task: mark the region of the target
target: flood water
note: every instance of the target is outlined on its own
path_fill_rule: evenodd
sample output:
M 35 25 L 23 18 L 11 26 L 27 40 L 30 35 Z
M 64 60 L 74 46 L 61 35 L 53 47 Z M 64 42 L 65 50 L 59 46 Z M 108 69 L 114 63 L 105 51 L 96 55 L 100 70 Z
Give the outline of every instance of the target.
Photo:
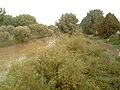
M 33 43 L 36 43 L 37 42 L 41 44 L 41 43 L 45 43 L 45 42 L 49 44 L 45 47 L 49 46 L 49 48 L 52 44 L 51 43 L 51 37 L 49 41 L 49 38 L 48 40 L 44 39 L 46 40 L 42 39 L 44 40 L 37 40 L 29 42 L 30 43 L 19 44 L 12 46 L 11 46 L 0 48 L 0 65 L 2 65 L 6 63 L 7 62 L 12 61 L 18 59 L 16 60 L 21 60 L 25 58 L 27 56 L 24 55 L 27 49 L 28 50 L 29 49 L 29 45 Z
M 11 60 L 19 57 L 23 55 L 23 53 L 27 46 L 27 44 L 17 44 L 17 45 L 5 47 L 4 48 L 0 48 L 0 63 L 2 59 L 2 61 L 5 60 Z

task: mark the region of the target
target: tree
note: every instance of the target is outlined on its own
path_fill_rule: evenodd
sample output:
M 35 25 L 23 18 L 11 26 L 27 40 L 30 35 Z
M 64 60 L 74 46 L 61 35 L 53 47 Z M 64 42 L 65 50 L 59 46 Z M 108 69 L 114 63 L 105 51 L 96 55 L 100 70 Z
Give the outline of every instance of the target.
M 69 13 L 71 14 L 65 13 L 67 14 L 63 14 L 59 20 L 60 21 L 56 22 L 56 26 L 58 26 L 59 30 L 64 33 L 72 34 L 78 29 L 77 22 L 78 24 L 78 20 L 75 14 Z
M 27 26 L 31 24 L 36 24 L 37 22 L 35 18 L 35 17 L 32 16 L 27 14 L 23 14 L 18 16 L 17 16 L 13 18 L 14 24 L 14 26 Z
M 104 18 L 105 17 L 101 16 L 97 18 L 96 19 L 93 26 L 94 28 L 94 35 L 101 35 L 102 34 L 103 26 L 103 22 Z
M 81 22 L 80 25 L 82 28 L 84 33 L 89 34 L 93 34 L 94 33 L 94 29 L 93 24 L 94 26 L 95 19 L 101 16 L 103 16 L 103 11 L 102 11 L 98 9 L 94 9 L 96 10 L 92 10 L 88 13 L 87 14 L 86 18 L 85 16 L 84 18 Z
M 13 25 L 14 21 L 13 22 L 13 17 L 10 15 L 4 15 L 2 25 L 8 26 L 9 25 Z
M 2 25 L 3 19 L 6 12 L 5 13 L 5 8 L 0 8 L 0 27 Z
M 103 25 L 102 23 L 103 27 L 102 32 L 101 33 L 102 37 L 107 38 L 116 33 L 119 29 L 119 23 L 118 19 L 113 15 L 115 14 L 108 13 L 103 21 Z

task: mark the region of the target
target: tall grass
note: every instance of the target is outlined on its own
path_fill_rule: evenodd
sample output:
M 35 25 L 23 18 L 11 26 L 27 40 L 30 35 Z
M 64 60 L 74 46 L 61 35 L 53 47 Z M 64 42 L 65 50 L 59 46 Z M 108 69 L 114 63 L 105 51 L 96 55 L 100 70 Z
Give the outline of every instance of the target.
M 40 49 L 39 45 L 33 46 L 34 47 L 39 47 L 39 50 L 34 48 L 32 52 L 33 53 L 37 52 L 37 54 L 33 54 L 26 59 L 22 62 L 16 62 L 13 66 L 9 74 L 7 79 L 3 82 L 1 83 L 0 90 L 119 90 L 120 88 L 120 64 L 117 60 L 113 60 L 113 58 L 109 56 L 108 57 L 107 51 L 95 45 L 95 43 L 90 40 L 86 38 L 81 34 L 77 34 L 79 35 L 74 35 L 70 37 L 63 35 L 56 42 L 55 46 L 54 46 L 50 48 L 42 48 Z

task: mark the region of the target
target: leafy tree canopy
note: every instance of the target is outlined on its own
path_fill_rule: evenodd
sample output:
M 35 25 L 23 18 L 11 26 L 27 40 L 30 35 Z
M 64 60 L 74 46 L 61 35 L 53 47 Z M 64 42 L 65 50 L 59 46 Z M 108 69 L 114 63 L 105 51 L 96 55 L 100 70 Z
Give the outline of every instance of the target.
M 32 16 L 27 14 L 24 14 L 17 16 L 13 18 L 14 24 L 14 26 L 27 26 L 31 24 L 36 24 L 37 22 L 34 16 Z
M 83 18 L 83 19 L 80 24 L 80 25 L 82 28 L 84 33 L 89 34 L 93 34 L 94 32 L 93 25 L 95 21 L 95 19 L 101 16 L 103 16 L 103 11 L 102 11 L 98 9 L 94 9 L 96 10 L 91 10 L 88 14 L 87 12 L 87 16 Z
M 3 19 L 4 16 L 6 12 L 5 13 L 5 8 L 0 8 L 0 27 L 2 25 Z
M 73 34 L 73 32 L 74 32 L 78 29 L 77 22 L 78 24 L 78 20 L 75 14 L 69 13 L 71 14 L 67 13 L 66 14 L 62 14 L 62 15 L 59 20 L 60 21 L 56 22 L 56 26 L 58 26 L 59 30 L 64 33 Z

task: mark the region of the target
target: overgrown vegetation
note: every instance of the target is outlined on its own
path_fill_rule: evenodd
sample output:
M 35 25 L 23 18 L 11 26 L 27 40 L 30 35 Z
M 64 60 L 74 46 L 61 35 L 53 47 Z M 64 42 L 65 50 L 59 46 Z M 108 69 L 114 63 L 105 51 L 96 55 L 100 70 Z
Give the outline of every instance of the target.
M 84 33 L 88 34 L 88 35 L 96 33 L 94 31 L 94 26 L 95 20 L 99 17 L 103 16 L 103 11 L 102 11 L 98 9 L 94 9 L 96 10 L 92 10 L 88 12 L 86 17 L 84 17 L 80 24 L 80 25 L 82 28 Z
M 55 35 L 58 36 L 61 34 L 59 33 L 65 33 L 71 35 L 77 31 L 80 31 L 81 27 L 84 34 L 90 35 L 92 34 L 96 36 L 100 36 L 100 38 L 108 38 L 112 35 L 116 33 L 119 29 L 120 28 L 120 24 L 118 20 L 115 16 L 114 14 L 108 13 L 105 18 L 103 15 L 103 11 L 102 11 L 98 9 L 91 10 L 88 12 L 86 17 L 78 24 L 78 20 L 79 21 L 75 14 L 69 13 L 62 14 L 62 15 L 58 21 L 53 25 L 48 26 L 46 25 L 40 24 L 37 22 L 35 17 L 28 14 L 24 14 L 16 16 L 17 17 L 13 17 L 10 15 L 6 15 L 5 9 L 1 8 L 0 11 L 0 32 L 1 32 L 0 34 L 2 38 L 0 40 L 0 46 L 5 46 L 12 45 L 18 43 L 22 43 L 27 42 L 32 39 L 38 39 L 47 37 Z M 27 28 L 23 30 L 18 30 L 16 30 L 21 27 L 22 28 Z M 25 40 L 20 40 L 20 38 L 25 38 Z M 18 32 L 18 31 L 19 31 L 19 35 Z M 24 34 L 26 35 L 21 35 Z
M 78 23 L 78 19 L 77 19 L 76 15 L 75 15 L 71 13 L 70 14 L 68 13 L 64 14 L 63 13 L 59 20 L 59 22 L 56 22 L 56 26 L 60 29 L 58 30 L 61 30 L 61 32 L 66 33 L 70 35 L 71 35 L 75 32 L 77 32 L 75 31 L 79 29 L 77 23 Z
M 0 83 L 0 90 L 120 90 L 120 57 L 116 56 L 111 52 L 109 52 L 101 47 L 97 46 L 95 42 L 90 40 L 87 36 L 92 34 L 100 39 L 109 38 L 108 43 L 119 46 L 120 44 L 120 36 L 110 37 L 114 34 L 119 30 L 120 26 L 119 22 L 113 14 L 109 13 L 103 18 L 103 13 L 100 9 L 91 10 L 79 25 L 78 20 L 75 14 L 70 13 L 66 13 L 62 15 L 54 27 L 54 25 L 46 26 L 48 25 L 39 24 L 33 16 L 26 14 L 21 15 L 14 17 L 10 15 L 6 15 L 5 9 L 0 8 L 0 47 L 2 47 L 16 44 L 29 42 L 31 40 L 35 39 L 39 39 L 52 36 L 59 36 L 58 38 L 54 37 L 55 41 L 48 42 L 48 45 L 42 42 L 43 46 L 40 46 L 41 42 L 37 42 L 33 44 L 28 44 L 28 49 L 24 52 L 27 53 L 26 58 L 21 61 L 15 62 L 9 70 L 10 70 L 5 80 Z
M 111 46 L 120 50 L 120 37 L 118 36 L 111 36 L 108 41 L 107 43 L 113 45 Z
M 102 18 L 98 18 L 102 20 L 99 22 L 100 21 L 95 22 L 100 24 L 96 25 L 96 31 L 97 31 L 99 36 L 103 38 L 107 38 L 110 37 L 110 36 L 115 34 L 119 29 L 119 23 L 118 19 L 113 15 L 115 14 L 108 13 L 104 19 Z M 98 28 L 98 29 L 97 30 L 97 28 Z
M 31 32 L 31 38 L 33 38 L 34 40 L 34 38 L 38 39 L 47 37 L 52 36 L 53 33 L 51 29 L 49 29 L 46 25 L 40 24 L 34 24 L 27 26 L 30 28 Z
M 32 48 L 36 47 L 36 49 L 31 49 L 33 53 L 37 50 L 37 54 L 32 54 L 31 53 L 32 57 L 29 57 L 22 62 L 22 63 L 18 62 L 14 65 L 13 66 L 9 74 L 7 79 L 2 83 L 0 89 L 5 90 L 3 89 L 14 90 L 12 89 L 19 90 L 47 90 L 95 90 L 119 90 L 120 88 L 120 69 L 120 63 L 118 60 L 114 60 L 112 55 L 112 57 L 107 55 L 107 51 L 97 46 L 91 41 L 87 38 L 85 38 L 83 34 L 78 34 L 71 37 L 69 37 L 65 35 L 61 36 L 56 42 L 55 46 L 54 46 L 50 48 L 43 48 L 38 45 L 38 42 L 34 47 L 32 44 Z M 39 52 L 38 50 L 39 47 Z

